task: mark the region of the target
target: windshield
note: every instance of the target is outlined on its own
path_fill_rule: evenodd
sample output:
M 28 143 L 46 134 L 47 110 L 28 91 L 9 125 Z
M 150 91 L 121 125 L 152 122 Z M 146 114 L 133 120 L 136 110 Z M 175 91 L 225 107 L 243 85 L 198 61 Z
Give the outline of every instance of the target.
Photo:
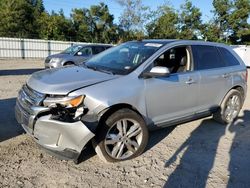
M 128 42 L 109 49 L 99 54 L 88 60 L 84 65 L 95 70 L 97 70 L 108 71 L 114 74 L 119 74 L 123 75 L 127 74 L 131 72 L 140 65 L 146 60 L 162 46 L 164 45 L 160 43 L 141 42 L 139 41 L 137 42 Z
M 74 54 L 82 48 L 84 46 L 80 46 L 77 45 L 73 46 L 72 46 L 61 52 L 63 54 Z

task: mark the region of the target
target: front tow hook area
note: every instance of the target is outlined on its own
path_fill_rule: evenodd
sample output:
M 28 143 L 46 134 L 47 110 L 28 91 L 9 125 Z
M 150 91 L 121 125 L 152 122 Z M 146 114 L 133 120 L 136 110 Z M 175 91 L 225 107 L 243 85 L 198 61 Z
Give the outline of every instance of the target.
M 34 126 L 34 136 L 37 143 L 43 147 L 51 152 L 55 153 L 58 155 L 62 156 L 64 155 L 71 158 L 76 156 L 80 154 L 82 150 L 85 146 L 95 135 L 80 121 L 69 123 L 51 119 L 51 115 L 47 115 L 39 118 L 36 122 Z

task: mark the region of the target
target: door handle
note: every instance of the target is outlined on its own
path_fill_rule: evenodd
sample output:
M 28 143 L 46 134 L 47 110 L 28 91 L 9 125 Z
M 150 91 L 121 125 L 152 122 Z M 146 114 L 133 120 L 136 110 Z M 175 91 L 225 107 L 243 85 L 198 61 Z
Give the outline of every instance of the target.
M 184 83 L 191 85 L 189 84 L 193 84 L 197 82 L 191 78 L 189 79 Z
M 227 78 L 230 77 L 230 74 L 226 73 L 222 75 L 223 78 Z

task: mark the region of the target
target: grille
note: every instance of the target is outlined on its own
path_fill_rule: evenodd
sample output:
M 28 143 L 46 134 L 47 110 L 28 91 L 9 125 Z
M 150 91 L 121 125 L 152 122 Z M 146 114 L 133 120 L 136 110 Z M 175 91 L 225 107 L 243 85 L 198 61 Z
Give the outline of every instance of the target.
M 18 97 L 18 99 L 19 103 L 24 110 L 30 113 L 32 113 L 31 108 L 33 106 L 39 106 L 44 98 L 45 96 L 45 95 L 34 90 L 30 88 L 26 85 L 24 85 L 20 91 Z

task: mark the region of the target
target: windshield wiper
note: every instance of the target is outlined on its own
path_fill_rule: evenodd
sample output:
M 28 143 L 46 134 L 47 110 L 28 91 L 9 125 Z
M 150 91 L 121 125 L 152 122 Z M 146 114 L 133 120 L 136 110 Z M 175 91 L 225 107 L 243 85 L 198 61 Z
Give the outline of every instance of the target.
M 98 69 L 94 66 L 91 66 L 84 64 L 85 67 L 89 69 L 91 69 L 95 71 Z
M 105 73 L 114 75 L 116 73 L 114 73 L 111 71 L 110 71 L 103 69 L 100 68 L 95 66 L 91 66 L 84 64 L 83 65 L 83 66 L 89 69 L 91 69 L 95 71 L 104 72 Z
M 114 75 L 115 73 L 114 72 L 103 69 L 97 68 L 99 69 L 95 69 L 98 71 L 103 72 L 105 73 Z

